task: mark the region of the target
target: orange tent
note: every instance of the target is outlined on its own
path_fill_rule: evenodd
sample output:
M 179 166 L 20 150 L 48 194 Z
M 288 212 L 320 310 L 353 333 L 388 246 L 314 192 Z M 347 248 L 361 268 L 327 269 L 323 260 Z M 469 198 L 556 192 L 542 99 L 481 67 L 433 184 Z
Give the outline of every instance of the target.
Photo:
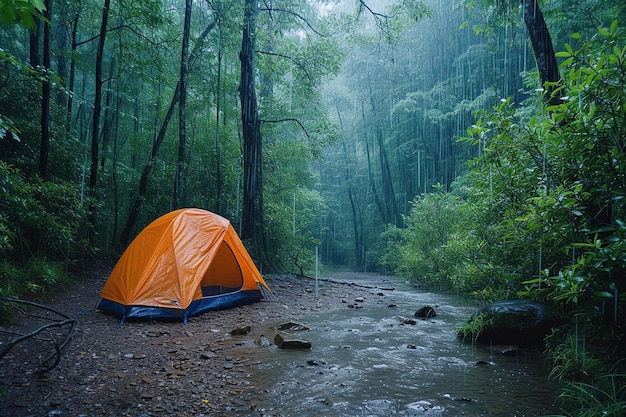
M 181 209 L 166 214 L 151 223 L 137 236 L 122 255 L 102 289 L 97 309 L 125 318 L 181 319 L 186 322 L 187 318 L 208 311 L 246 304 L 259 300 L 263 297 L 262 289 L 269 289 L 229 221 L 213 213 L 199 209 Z

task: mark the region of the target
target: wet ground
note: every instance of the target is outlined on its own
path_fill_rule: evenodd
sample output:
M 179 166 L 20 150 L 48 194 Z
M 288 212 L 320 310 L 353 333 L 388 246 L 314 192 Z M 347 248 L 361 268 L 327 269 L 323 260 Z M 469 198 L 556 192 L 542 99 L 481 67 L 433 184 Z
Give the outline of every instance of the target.
M 182 323 L 126 323 L 118 329 L 119 319 L 92 311 L 108 273 L 106 269 L 83 277 L 77 286 L 51 301 L 50 305 L 77 319 L 76 327 L 57 367 L 42 375 L 36 374 L 37 356 L 45 353 L 42 345 L 35 344 L 29 351 L 13 350 L 0 363 L 0 416 L 133 416 L 413 416 L 533 416 L 549 414 L 558 389 L 547 380 L 543 362 L 536 352 L 520 352 L 511 358 L 497 353 L 500 348 L 478 347 L 459 342 L 453 329 L 473 312 L 475 307 L 462 298 L 420 290 L 400 280 L 372 274 L 336 273 L 316 283 L 311 279 L 291 277 L 267 277 L 274 299 L 223 311 L 211 312 Z M 278 323 L 299 322 L 310 328 L 293 336 L 312 342 L 312 349 L 294 351 L 279 349 L 272 343 Z M 427 304 L 434 307 L 438 316 L 424 321 L 411 317 L 417 308 Z M 232 336 L 232 330 L 250 325 L 250 333 Z

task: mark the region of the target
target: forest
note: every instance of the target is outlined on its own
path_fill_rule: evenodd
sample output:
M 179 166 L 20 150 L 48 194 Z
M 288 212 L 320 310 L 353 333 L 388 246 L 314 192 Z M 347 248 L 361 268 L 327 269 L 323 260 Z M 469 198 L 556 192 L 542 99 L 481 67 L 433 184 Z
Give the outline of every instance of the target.
M 200 207 L 230 219 L 262 273 L 312 274 L 317 252 L 324 269 L 344 268 L 398 275 L 438 290 L 462 292 L 482 303 L 511 298 L 529 298 L 554 304 L 567 320 L 545 340 L 553 378 L 565 383 L 562 398 L 571 415 L 622 415 L 626 406 L 626 337 L 626 243 L 626 6 L 622 0 L 387 0 L 239 0 L 79 0 L 0 0 L 0 296 L 42 300 L 72 282 L 72 271 L 89 268 L 95 260 L 115 260 L 147 223 L 176 208 Z

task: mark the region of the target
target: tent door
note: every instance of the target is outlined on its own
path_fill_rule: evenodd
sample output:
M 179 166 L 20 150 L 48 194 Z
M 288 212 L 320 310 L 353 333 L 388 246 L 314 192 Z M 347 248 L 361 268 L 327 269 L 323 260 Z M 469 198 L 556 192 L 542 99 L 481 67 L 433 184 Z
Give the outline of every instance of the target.
M 214 296 L 239 291 L 243 285 L 243 275 L 239 264 L 230 246 L 224 241 L 222 241 L 214 259 L 211 263 L 201 282 L 201 288 L 203 297 Z

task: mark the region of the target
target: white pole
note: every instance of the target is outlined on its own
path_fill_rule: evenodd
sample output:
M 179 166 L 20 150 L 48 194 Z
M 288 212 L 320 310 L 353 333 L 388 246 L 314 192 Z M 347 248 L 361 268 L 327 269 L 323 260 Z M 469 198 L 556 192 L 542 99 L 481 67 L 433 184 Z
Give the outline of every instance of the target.
M 318 246 L 316 246 L 315 251 L 315 292 L 316 298 L 319 297 L 319 286 L 318 282 L 319 278 L 318 256 Z

